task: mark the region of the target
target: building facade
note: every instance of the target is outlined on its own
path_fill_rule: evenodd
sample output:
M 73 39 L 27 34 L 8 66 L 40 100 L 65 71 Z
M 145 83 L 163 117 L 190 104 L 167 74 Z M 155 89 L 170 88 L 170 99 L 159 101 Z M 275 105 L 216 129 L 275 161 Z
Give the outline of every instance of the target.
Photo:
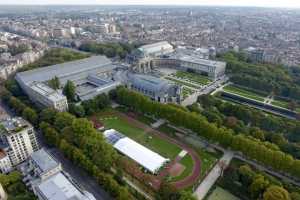
M 0 139 L 2 150 L 5 151 L 8 156 L 12 166 L 15 166 L 26 160 L 33 152 L 38 150 L 39 146 L 38 145 L 33 127 L 30 123 L 19 117 L 17 118 L 10 118 L 2 122 L 0 126 Z
M 8 156 L 4 150 L 0 150 L 0 169 L 2 173 L 8 173 L 13 169 L 12 166 L 12 165 Z

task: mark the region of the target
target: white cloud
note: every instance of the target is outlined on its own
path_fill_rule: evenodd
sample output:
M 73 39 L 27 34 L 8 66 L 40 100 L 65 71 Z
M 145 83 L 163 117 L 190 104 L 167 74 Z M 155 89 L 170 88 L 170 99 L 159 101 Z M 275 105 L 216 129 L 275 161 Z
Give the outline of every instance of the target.
M 146 5 L 144 4 L 151 5 L 213 5 L 232 6 L 230 5 L 239 6 L 250 6 L 273 7 L 283 7 L 300 8 L 300 0 L 113 0 L 115 1 L 107 0 L 9 0 L 11 1 L 4 0 L 0 0 L 0 4 L 96 4 L 103 5 L 103 4 L 110 5 L 129 5 L 127 4 L 134 5 Z

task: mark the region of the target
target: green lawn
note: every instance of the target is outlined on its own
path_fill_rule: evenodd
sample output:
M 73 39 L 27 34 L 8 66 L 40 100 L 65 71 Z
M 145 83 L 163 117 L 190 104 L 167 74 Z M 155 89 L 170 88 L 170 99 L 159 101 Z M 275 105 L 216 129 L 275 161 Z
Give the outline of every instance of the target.
M 233 195 L 229 192 L 228 191 L 223 189 L 220 187 L 216 187 L 212 193 L 211 193 L 207 199 L 208 200 L 239 200 L 239 198 Z
M 244 97 L 252 99 L 263 102 L 265 97 L 251 91 L 245 90 L 247 89 L 242 89 L 238 87 L 231 85 L 227 85 L 229 86 L 224 87 L 224 91 L 233 93 Z
M 201 159 L 201 179 L 209 172 L 214 165 L 217 160 L 221 155 L 216 155 L 212 153 L 206 151 L 203 149 L 199 148 L 198 147 L 197 152 Z
M 290 102 L 283 100 L 276 99 L 272 101 L 271 104 L 276 106 L 284 108 L 289 109 L 289 104 Z M 296 109 L 295 110 L 296 112 L 300 112 L 300 108 L 299 105 L 300 104 L 296 105 Z
M 191 156 L 188 154 L 186 154 L 182 159 L 180 162 L 185 168 L 183 172 L 178 176 L 174 177 L 171 178 L 171 181 L 175 181 L 174 182 L 182 179 L 188 176 L 192 173 L 194 163 Z
M 201 88 L 196 86 L 196 85 L 186 82 L 182 81 L 169 77 L 165 77 L 165 79 L 169 80 L 178 84 L 182 86 L 185 86 L 197 89 Z
M 199 74 L 187 72 L 181 71 L 177 71 L 176 74 L 172 74 L 176 77 L 186 79 L 201 85 L 205 85 L 211 82 L 213 82 L 207 77 Z
M 284 108 L 288 109 L 289 102 L 280 100 L 274 100 L 270 103 L 273 105 Z
M 131 124 L 125 119 L 123 119 L 116 114 L 106 114 L 102 116 L 100 114 L 99 118 L 100 120 L 104 125 L 106 129 L 112 128 L 120 132 L 128 137 L 145 146 L 157 153 L 172 160 L 173 159 L 178 155 L 181 150 L 178 146 L 158 137 L 145 132 L 144 130 L 137 127 L 133 124 Z

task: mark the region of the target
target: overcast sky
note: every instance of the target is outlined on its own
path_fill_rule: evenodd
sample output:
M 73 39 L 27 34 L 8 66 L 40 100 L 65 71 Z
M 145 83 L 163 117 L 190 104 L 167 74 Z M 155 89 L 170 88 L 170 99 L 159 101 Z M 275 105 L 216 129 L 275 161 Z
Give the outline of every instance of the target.
M 300 0 L 0 0 L 0 4 L 74 4 L 84 4 L 115 5 L 211 5 L 232 6 L 250 6 L 273 7 L 283 7 L 296 8 L 300 8 Z

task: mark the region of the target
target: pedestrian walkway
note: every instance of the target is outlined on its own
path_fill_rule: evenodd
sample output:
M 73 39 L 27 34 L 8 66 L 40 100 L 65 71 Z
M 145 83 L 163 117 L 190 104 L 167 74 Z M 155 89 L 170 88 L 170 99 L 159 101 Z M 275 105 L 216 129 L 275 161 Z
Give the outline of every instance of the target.
M 198 187 L 194 193 L 194 194 L 198 200 L 202 200 L 207 194 L 211 188 L 215 183 L 220 176 L 221 176 L 224 169 L 225 168 L 229 165 L 234 155 L 232 151 L 225 151 L 225 152 L 223 156 L 218 162 L 215 166 L 205 178 Z

